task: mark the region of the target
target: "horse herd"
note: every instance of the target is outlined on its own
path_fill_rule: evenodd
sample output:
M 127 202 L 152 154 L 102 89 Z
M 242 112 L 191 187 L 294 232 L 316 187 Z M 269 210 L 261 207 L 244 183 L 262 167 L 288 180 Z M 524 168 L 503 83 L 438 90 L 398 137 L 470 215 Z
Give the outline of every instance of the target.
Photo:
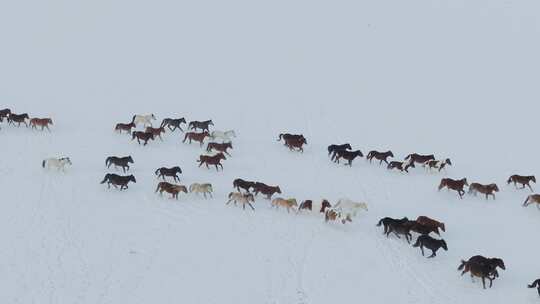
M 211 131 L 209 127 L 214 126 L 213 120 L 186 122 L 185 118 L 164 118 L 159 127 L 154 128 L 151 122 L 157 119 L 152 113 L 147 115 L 134 115 L 129 123 L 116 123 L 114 130 L 119 133 L 131 134 L 131 138 L 144 146 L 158 137 L 163 142 L 162 133 L 179 131 L 184 132 L 183 143 L 197 142 L 202 147 L 206 139 L 209 139 L 205 152 L 217 152 L 213 155 L 201 154 L 198 160 L 199 166 L 215 166 L 216 170 L 223 169 L 222 160 L 226 160 L 226 156 L 231 156 L 227 149 L 232 149 L 232 138 L 236 137 L 235 131 Z M 325 198 L 317 205 L 311 200 L 307 199 L 300 203 L 294 198 L 271 197 L 277 194 L 282 194 L 281 188 L 263 183 L 236 178 L 232 185 L 236 192 L 230 192 L 226 204 L 240 204 L 245 211 L 246 206 L 254 210 L 255 198 L 260 194 L 270 201 L 271 208 L 284 208 L 289 212 L 293 211 L 297 213 L 316 210 L 323 215 L 325 222 L 339 221 L 343 224 L 351 222 L 360 210 L 367 211 L 369 206 L 363 202 L 357 202 L 344 198 L 339 200 L 333 205 Z M 383 234 L 387 236 L 394 235 L 400 239 L 402 235 L 410 245 L 412 238 L 412 232 L 417 233 L 418 237 L 412 246 L 420 249 L 422 256 L 425 248 L 432 252 L 427 258 L 435 258 L 439 249 L 449 250 L 446 241 L 432 237 L 431 233 L 439 235 L 447 230 L 444 223 L 426 216 L 420 216 L 411 221 L 406 217 L 398 219 L 385 217 L 376 224 L 384 227 Z M 403 161 L 388 161 L 395 156 L 391 150 L 381 152 L 374 150 L 365 155 L 368 162 L 378 161 L 380 166 L 384 162 L 388 170 L 394 169 L 407 173 L 418 164 L 430 171 L 435 169 L 439 172 L 453 165 L 450 159 L 435 160 L 434 155 L 424 155 L 413 153 L 406 156 Z M 170 168 L 162 167 L 155 170 L 156 177 L 163 180 L 158 183 L 154 193 L 168 192 L 172 198 L 177 199 L 180 193 L 194 193 L 212 197 L 213 189 L 211 183 L 194 183 L 188 186 L 166 182 L 166 178 L 172 178 L 172 182 L 180 182 L 181 167 L 175 166 Z M 498 268 L 506 270 L 504 262 L 501 258 L 490 258 L 478 255 L 462 261 L 458 268 L 463 276 L 468 271 L 472 277 L 480 277 L 485 288 L 487 279 L 491 288 L 495 279 L 499 277 Z M 466 178 L 456 180 L 449 178 L 442 178 L 438 187 L 439 191 L 446 188 L 457 192 L 460 198 L 464 198 L 466 186 L 470 195 L 484 194 L 487 200 L 490 196 L 495 200 L 495 193 L 500 191 L 497 184 L 468 183 Z M 51 118 L 29 118 L 28 114 L 14 114 L 8 109 L 0 110 L 0 123 L 5 117 L 9 124 L 20 126 L 21 124 L 50 131 L 49 126 L 53 124 Z M 343 159 L 350 167 L 356 158 L 365 156 L 360 150 L 353 150 L 351 145 L 347 143 L 338 145 L 334 144 L 327 147 L 328 155 L 333 162 L 338 163 Z M 130 182 L 137 183 L 134 175 L 122 175 L 108 172 L 100 183 L 126 191 Z M 301 134 L 281 133 L 278 137 L 290 151 L 304 152 L 303 146 L 308 144 L 306 138 Z M 106 167 L 121 168 L 124 174 L 130 170 L 130 165 L 135 163 L 131 156 L 118 157 L 110 156 L 105 159 Z M 59 158 L 49 158 L 42 161 L 42 168 L 55 168 L 60 171 L 65 171 L 66 166 L 73 164 L 68 156 Z M 531 182 L 537 183 L 535 176 L 512 175 L 507 180 L 507 184 L 521 185 L 521 189 L 528 187 L 532 192 Z M 540 194 L 533 194 L 528 196 L 523 204 L 524 207 L 535 203 L 540 210 Z M 540 296 L 540 278 L 527 286 L 531 288 L 537 288 Z M 144 131 L 136 131 L 137 126 L 142 126 Z M 186 130 L 182 129 L 182 124 L 186 124 Z

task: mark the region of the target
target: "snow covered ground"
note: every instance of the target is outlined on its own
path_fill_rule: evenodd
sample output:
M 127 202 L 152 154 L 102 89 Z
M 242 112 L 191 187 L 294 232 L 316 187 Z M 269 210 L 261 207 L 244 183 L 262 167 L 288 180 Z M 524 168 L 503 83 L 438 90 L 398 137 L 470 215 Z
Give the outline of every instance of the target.
M 540 174 L 538 133 L 540 3 L 526 0 L 436 1 L 274 1 L 263 3 L 248 1 L 89 1 L 28 1 L 4 3 L 0 12 L 0 90 L 2 106 L 37 117 L 52 117 L 55 123 L 51 134 L 1 124 L 0 188 L 2 193 L 0 264 L 0 302 L 9 303 L 427 303 L 538 303 L 537 293 L 525 286 L 540 275 L 536 237 L 540 226 L 540 211 L 519 206 L 529 193 L 504 184 L 510 174 Z M 116 122 L 128 122 L 133 114 L 153 113 L 159 118 L 185 116 L 187 120 L 213 119 L 217 129 L 236 129 L 232 158 L 225 161 L 223 173 L 197 167 L 198 145 L 181 144 L 181 133 L 166 133 L 164 142 L 157 141 L 143 147 L 112 131 Z M 369 203 L 370 211 L 359 215 L 351 225 L 326 224 L 318 213 L 297 215 L 271 209 L 267 200 L 257 199 L 254 212 L 224 205 L 234 179 L 239 177 L 279 185 L 287 198 L 337 201 L 341 196 Z M 391 149 L 398 159 L 413 151 L 451 158 L 454 164 L 445 174 L 428 174 L 418 167 L 407 176 L 358 159 L 351 168 L 331 163 L 326 154 L 327 144 L 349 142 L 363 151 Z M 449 252 L 440 251 L 435 259 L 427 259 L 403 240 L 383 237 L 376 221 L 385 216 L 414 218 L 423 214 L 446 222 Z M 155 194 L 155 168 L 175 165 L 183 167 L 182 183 L 211 182 L 215 188 L 214 200 L 183 195 L 178 202 Z M 507 268 L 489 291 L 456 271 L 460 260 L 478 254 L 504 258 Z M 103 163 L 109 155 L 133 155 L 136 181 L 126 192 L 110 190 L 98 183 L 108 171 Z M 501 189 L 495 202 L 469 196 L 460 201 L 454 192 L 435 191 L 441 177 L 468 178 L 469 182 L 498 183 Z M 309 142 L 304 154 L 290 152 L 275 140 L 281 132 L 303 133 Z M 74 166 L 64 174 L 41 169 L 41 159 L 63 155 L 71 157 Z

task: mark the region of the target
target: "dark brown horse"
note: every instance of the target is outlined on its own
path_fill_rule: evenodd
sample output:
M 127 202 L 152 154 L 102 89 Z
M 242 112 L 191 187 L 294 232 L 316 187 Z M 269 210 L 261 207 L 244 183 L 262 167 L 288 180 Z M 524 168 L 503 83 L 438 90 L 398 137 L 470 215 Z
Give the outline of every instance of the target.
M 170 168 L 162 167 L 160 168 L 155 171 L 155 175 L 159 178 L 161 177 L 164 181 L 166 176 L 171 177 L 173 177 L 174 181 L 180 181 L 179 175 L 178 177 L 177 174 L 181 174 L 182 172 L 181 168 L 179 166 L 175 166 Z
M 410 228 L 410 230 L 420 234 L 423 235 L 428 235 L 432 232 L 437 233 L 435 234 L 440 235 L 439 228 L 435 226 L 436 227 L 429 225 L 425 225 L 416 221 L 409 221 L 408 224 Z
M 210 142 L 207 146 L 207 152 L 212 152 L 210 151 L 215 150 L 221 152 L 222 152 L 230 156 L 230 155 L 227 151 L 228 148 L 233 149 L 232 143 L 231 142 L 221 143 Z
M 155 136 L 153 137 L 159 137 L 162 142 L 163 140 L 161 134 L 164 133 L 165 133 L 165 131 L 164 127 L 155 128 L 151 127 L 146 127 L 145 132 L 147 133 L 151 133 Z
M 205 131 L 201 133 L 189 132 L 185 133 L 185 136 L 183 142 L 184 144 L 189 138 L 189 145 L 193 141 L 199 142 L 202 148 L 205 138 L 209 136 L 209 135 L 208 131 Z
M 26 113 L 20 114 L 16 114 L 12 113 L 8 116 L 7 120 L 9 124 L 13 124 L 18 123 L 17 127 L 18 125 L 19 127 L 21 123 L 24 123 L 28 128 L 28 125 L 26 121 L 26 119 L 29 119 L 29 115 Z
M 341 150 L 337 150 L 335 155 L 334 162 L 339 163 L 339 160 L 342 158 L 348 161 L 348 165 L 352 167 L 352 163 L 355 158 L 364 156 L 360 150 L 353 151 Z
M 495 200 L 495 196 L 494 192 L 499 192 L 499 190 L 498 186 L 494 183 L 486 185 L 485 185 L 478 183 L 471 183 L 469 187 L 469 194 L 473 194 L 476 196 L 478 192 L 479 192 L 485 195 L 486 201 L 488 198 L 490 194 Z
M 462 199 L 464 194 L 465 194 L 464 187 L 465 186 L 469 186 L 469 185 L 466 178 L 464 178 L 460 180 L 456 180 L 449 178 L 442 178 L 440 184 L 438 188 L 439 191 L 444 188 L 445 188 L 457 191 L 460 198 Z
M 507 184 L 514 183 L 514 184 L 517 189 L 517 185 L 518 183 L 522 185 L 523 186 L 519 189 L 524 189 L 527 185 L 532 192 L 533 190 L 530 184 L 531 181 L 535 183 L 536 183 L 536 179 L 535 176 L 525 176 L 517 175 L 513 175 L 511 176 L 510 176 L 507 182 Z
M 285 133 L 281 133 L 280 135 L 279 133 L 278 141 L 282 140 L 283 139 L 286 146 L 286 141 L 289 140 L 303 141 L 307 146 L 307 141 L 303 134 L 295 134 Z
M 301 152 L 303 152 L 303 145 L 307 143 L 305 139 L 306 138 L 286 138 L 288 139 L 284 139 L 285 143 L 286 146 L 292 151 L 294 151 L 296 149 Z
M 463 270 L 461 276 L 470 271 L 472 277 L 474 276 L 482 278 L 483 287 L 485 290 L 485 278 L 489 279 L 491 289 L 493 280 L 499 276 L 497 269 L 499 267 L 504 270 L 506 269 L 503 260 L 498 258 L 486 258 L 480 255 L 471 257 L 468 261 L 462 260 L 458 270 Z
M 140 145 L 141 144 L 141 140 L 145 143 L 142 145 L 146 146 L 149 140 L 154 140 L 155 138 L 153 133 L 138 131 L 134 131 L 132 134 L 132 140 L 137 139 L 137 141 Z
M 327 151 L 328 149 L 328 156 L 335 155 L 335 152 L 339 150 L 352 150 L 352 148 L 350 144 L 349 143 L 345 143 L 345 144 L 338 145 L 334 144 L 328 146 Z M 335 156 L 332 156 L 332 161 L 334 157 Z
M 42 132 L 45 128 L 50 132 L 50 130 L 49 125 L 53 125 L 53 122 L 51 118 L 34 118 L 30 119 L 30 125 L 32 129 L 37 129 L 38 126 L 41 127 Z
M 188 193 L 187 188 L 183 185 L 177 185 L 166 182 L 159 182 L 157 186 L 155 193 L 160 192 L 160 196 L 164 192 L 171 194 L 171 198 L 175 198 L 178 199 L 178 194 L 181 192 Z
M 397 169 L 401 171 L 401 172 L 405 172 L 409 173 L 408 169 L 411 168 L 415 168 L 415 166 L 414 162 L 410 161 L 407 162 L 393 161 L 389 163 L 387 167 L 388 170 Z
M 132 182 L 136 183 L 136 178 L 132 175 L 126 176 L 122 176 L 115 174 L 106 174 L 101 184 L 104 184 L 106 181 L 108 184 L 108 188 L 110 188 L 111 183 L 116 189 L 118 185 L 119 187 L 120 185 L 120 190 L 127 189 L 128 189 L 128 182 Z
M 126 131 L 128 134 L 131 133 L 131 130 L 136 127 L 135 123 L 131 122 L 129 123 L 120 123 L 116 124 L 115 129 L 116 132 L 122 133 L 122 131 Z
M 432 160 L 436 160 L 435 159 L 434 155 L 422 155 L 415 153 L 414 153 L 407 155 L 405 158 L 405 160 L 411 160 L 411 162 L 413 162 L 423 164 L 428 161 Z
M 384 162 L 388 165 L 390 163 L 386 160 L 390 157 L 394 157 L 394 155 L 392 151 L 380 152 L 374 150 L 372 151 L 371 151 L 367 154 L 366 159 L 370 161 L 371 164 L 373 158 L 380 161 L 380 163 L 381 165 L 383 161 Z
M 432 229 L 436 229 L 435 233 L 439 234 L 438 230 L 439 228 L 443 231 L 445 231 L 445 224 L 443 223 L 426 216 L 418 216 L 416 220 L 416 222 L 422 224 L 422 225 L 431 227 Z
M 189 124 L 189 130 L 194 130 L 201 129 L 201 131 L 205 131 L 209 132 L 209 125 L 214 126 L 214 123 L 211 121 L 213 120 L 208 120 L 204 121 L 191 121 Z
M 186 121 L 184 117 L 177 119 L 167 118 L 163 119 L 162 123 L 161 123 L 160 127 L 166 127 L 172 132 L 174 132 L 177 128 L 181 130 L 183 133 L 183 128 L 182 130 L 181 125 L 182 123 L 186 124 Z
M 272 195 L 276 193 L 281 194 L 281 190 L 279 186 L 270 186 L 260 182 L 256 182 L 254 188 L 254 194 L 257 195 L 260 193 L 267 196 L 266 197 L 267 199 L 271 199 Z
M 11 114 L 11 110 L 8 108 L 0 110 L 0 122 L 2 122 L 4 118 L 9 118 L 7 117 Z
M 436 256 L 436 252 L 442 247 L 446 252 L 448 249 L 447 245 L 445 241 L 446 240 L 440 239 L 442 240 L 435 239 L 431 237 L 425 234 L 418 237 L 416 243 L 412 246 L 415 247 L 420 247 L 422 255 L 423 257 L 424 255 L 424 246 L 432 251 L 432 255 L 428 256 L 428 258 L 432 258 Z
M 250 192 L 250 188 L 254 188 L 256 183 L 251 181 L 248 181 L 238 178 L 233 181 L 233 187 L 237 189 L 240 193 L 240 189 L 244 189 L 246 192 Z
M 208 169 L 210 164 L 215 166 L 217 171 L 219 170 L 218 165 L 223 171 L 223 167 L 221 163 L 221 160 L 226 160 L 226 158 L 224 154 L 220 152 L 220 153 L 217 154 L 213 156 L 204 155 L 200 155 L 200 159 L 196 161 L 199 162 L 199 167 L 201 167 L 201 165 L 205 164 Z

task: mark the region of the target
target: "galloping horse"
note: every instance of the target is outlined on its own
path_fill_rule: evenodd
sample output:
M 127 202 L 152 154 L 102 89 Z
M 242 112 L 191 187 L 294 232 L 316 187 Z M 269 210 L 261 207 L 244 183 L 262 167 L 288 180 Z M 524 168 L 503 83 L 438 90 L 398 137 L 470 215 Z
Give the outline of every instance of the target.
M 134 131 L 132 134 L 132 140 L 137 139 L 137 141 L 140 145 L 141 144 L 141 140 L 144 141 L 143 147 L 144 146 L 146 146 L 149 140 L 154 140 L 155 138 L 153 133 L 138 131 Z
M 208 197 L 205 195 L 209 194 L 211 198 L 212 196 L 213 189 L 211 184 L 209 183 L 205 183 L 201 184 L 197 183 L 194 183 L 190 185 L 189 190 L 190 193 L 194 193 L 198 194 L 202 193 L 204 196 L 204 198 Z
M 434 155 L 422 155 L 415 153 L 414 153 L 407 155 L 405 158 L 405 160 L 411 160 L 411 162 L 415 162 L 420 164 L 424 164 L 426 162 L 430 160 L 435 160 L 435 159 Z
M 371 164 L 373 158 L 380 161 L 380 166 L 384 161 L 388 166 L 389 162 L 387 160 L 388 157 L 394 157 L 394 155 L 392 151 L 380 152 L 379 152 L 375 150 L 371 151 L 367 154 L 366 159 L 370 161 Z
M 491 195 L 495 200 L 495 196 L 494 192 L 499 192 L 499 190 L 498 186 L 494 183 L 486 185 L 481 184 L 477 183 L 471 183 L 469 187 L 469 194 L 473 194 L 476 196 L 478 192 L 479 192 L 485 195 L 487 201 L 489 195 Z
M 432 251 L 432 255 L 428 256 L 428 258 L 432 258 L 436 256 L 436 253 L 438 249 L 442 247 L 445 251 L 449 251 L 446 243 L 444 239 L 439 240 L 433 238 L 428 235 L 422 235 L 418 237 L 416 243 L 412 246 L 415 247 L 420 247 L 422 255 L 423 257 L 424 255 L 424 246 Z
M 401 172 L 405 172 L 409 173 L 408 169 L 411 168 L 415 168 L 415 163 L 412 161 L 410 160 L 406 162 L 394 161 L 390 162 L 387 167 L 388 170 L 397 169 L 401 171 Z
M 19 127 L 21 123 L 24 123 L 28 128 L 28 125 L 26 121 L 26 119 L 29 119 L 29 115 L 26 113 L 20 114 L 16 114 L 12 113 L 8 116 L 7 120 L 9 124 L 19 123 L 18 124 L 17 126 Z
M 202 148 L 205 138 L 209 136 L 209 135 L 208 131 L 205 131 L 201 133 L 189 132 L 185 133 L 185 136 L 183 142 L 184 144 L 189 138 L 189 144 L 191 144 L 192 140 L 195 141 L 199 142 Z
M 257 195 L 260 193 L 267 196 L 265 197 L 270 200 L 273 194 L 277 193 L 282 194 L 281 190 L 279 186 L 270 186 L 260 182 L 256 182 L 254 188 L 254 194 Z
M 282 138 L 284 141 L 284 145 L 288 147 L 291 151 L 295 150 L 295 148 L 299 150 L 301 152 L 303 152 L 303 147 L 302 147 L 305 143 L 307 146 L 307 141 L 303 135 L 302 134 L 298 135 L 291 134 L 287 133 L 283 134 L 280 134 L 278 140 L 279 142 Z
M 181 130 L 182 132 L 185 131 L 181 128 L 181 124 L 183 123 L 186 124 L 186 121 L 184 117 L 177 119 L 167 118 L 163 119 L 162 123 L 161 123 L 160 127 L 166 127 L 172 132 L 174 132 L 177 128 Z
M 8 108 L 0 110 L 0 122 L 2 122 L 4 118 L 9 118 L 7 117 L 11 114 L 11 110 Z
M 224 142 L 232 142 L 231 137 L 236 137 L 236 134 L 234 130 L 222 131 L 217 131 L 217 130 L 210 133 L 210 137 L 212 140 L 221 139 L 223 143 Z
M 253 206 L 250 202 L 254 202 L 254 198 L 253 194 L 249 193 L 244 194 L 239 192 L 230 192 L 228 196 L 229 199 L 226 204 L 227 205 L 233 201 L 236 206 L 237 202 L 242 204 L 244 211 L 245 209 L 246 204 L 250 206 L 252 210 L 255 210 Z
M 177 185 L 166 182 L 159 182 L 155 191 L 156 194 L 159 190 L 161 196 L 164 191 L 172 195 L 171 198 L 175 198 L 178 199 L 178 194 L 181 192 L 188 193 L 187 188 L 183 185 Z
M 119 187 L 120 185 L 120 190 L 127 189 L 128 189 L 128 184 L 130 181 L 136 183 L 136 178 L 132 175 L 126 176 L 122 176 L 115 174 L 106 174 L 101 184 L 104 184 L 106 181 L 108 184 L 108 188 L 110 188 L 111 183 L 116 189 L 118 185 Z
M 158 169 L 155 171 L 155 175 L 159 178 L 163 178 L 163 180 L 165 180 L 165 176 L 173 177 L 174 181 L 178 180 L 179 182 L 180 180 L 179 176 L 177 176 L 177 174 L 181 174 L 182 172 L 181 168 L 178 166 L 177 166 L 170 168 L 162 167 Z
M 128 171 L 130 168 L 129 163 L 134 163 L 133 158 L 130 156 L 123 157 L 109 156 L 111 157 L 107 157 L 105 162 L 108 169 L 113 163 L 115 167 L 122 167 L 124 174 L 126 171 L 126 167 Z
M 165 133 L 165 131 L 164 127 L 155 128 L 151 127 L 146 127 L 145 132 L 146 133 L 151 133 L 155 136 L 153 137 L 159 137 L 162 142 L 163 140 L 161 134 L 164 133 Z
M 134 128 L 136 127 L 135 123 L 131 122 L 129 123 L 117 123 L 115 127 L 115 131 L 122 133 L 122 131 L 126 131 L 128 134 L 131 133 L 132 128 Z
M 517 185 L 518 183 L 522 185 L 523 186 L 519 189 L 524 189 L 526 185 L 527 186 L 528 186 L 531 191 L 533 191 L 532 187 L 530 185 L 531 180 L 532 182 L 536 183 L 536 179 L 535 176 L 525 176 L 517 175 L 513 175 L 511 176 L 510 176 L 507 182 L 507 184 L 514 183 L 514 184 L 517 189 Z
M 450 165 L 451 167 L 452 163 L 451 160 L 448 158 L 444 160 L 429 160 L 425 162 L 424 162 L 423 166 L 428 170 L 434 169 L 438 169 L 439 172 L 444 169 L 446 169 L 446 165 Z
M 191 130 L 201 129 L 201 131 L 205 131 L 209 132 L 209 125 L 214 126 L 214 124 L 212 120 L 208 120 L 204 121 L 191 121 L 188 126 L 190 131 Z
M 245 190 L 246 192 L 250 192 L 250 188 L 255 188 L 256 183 L 251 181 L 248 181 L 238 178 L 233 181 L 233 188 L 236 188 L 240 193 L 240 188 Z
M 358 150 L 354 151 L 342 150 L 337 150 L 336 152 L 335 150 L 335 155 L 334 162 L 339 163 L 339 160 L 342 158 L 348 161 L 348 165 L 352 167 L 352 163 L 355 158 L 359 157 L 363 157 L 362 151 Z
M 204 155 L 200 155 L 200 159 L 196 161 L 199 162 L 199 167 L 201 167 L 201 165 L 205 164 L 208 169 L 209 165 L 213 165 L 216 167 L 216 171 L 219 171 L 218 165 L 223 171 L 223 167 L 221 163 L 221 160 L 226 160 L 226 158 L 224 154 L 220 152 L 220 153 L 217 154 L 213 156 Z
M 146 115 L 134 115 L 132 119 L 132 123 L 136 124 L 134 125 L 143 124 L 144 127 L 148 126 L 152 126 L 152 120 L 156 120 L 154 114 L 150 114 Z
M 49 123 L 51 125 L 53 125 L 53 122 L 51 118 L 33 118 L 31 119 L 30 120 L 30 125 L 32 129 L 37 129 L 37 126 L 40 126 L 42 131 L 43 131 L 45 127 L 50 133 Z
M 232 143 L 231 142 L 221 143 L 209 142 L 211 143 L 208 143 L 206 151 L 209 152 L 213 151 L 211 150 L 216 150 L 220 152 L 222 152 L 228 155 L 228 156 L 232 156 L 227 152 L 227 149 L 233 149 Z
M 439 191 L 444 188 L 445 188 L 457 191 L 460 198 L 462 199 L 465 193 L 464 189 L 463 191 L 464 186 L 469 186 L 469 185 L 466 178 L 464 178 L 460 180 L 454 180 L 450 178 L 442 178 L 440 184 L 438 188 Z

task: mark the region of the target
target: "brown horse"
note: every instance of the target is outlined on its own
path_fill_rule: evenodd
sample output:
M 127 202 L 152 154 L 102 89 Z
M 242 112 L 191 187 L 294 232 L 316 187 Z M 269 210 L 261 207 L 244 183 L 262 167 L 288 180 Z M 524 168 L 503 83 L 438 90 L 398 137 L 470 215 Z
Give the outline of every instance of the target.
M 221 160 L 226 160 L 226 158 L 224 154 L 220 152 L 220 153 L 217 154 L 213 156 L 204 155 L 200 155 L 200 159 L 196 161 L 200 163 L 199 166 L 200 168 L 202 164 L 205 164 L 208 169 L 210 164 L 215 166 L 217 171 L 219 171 L 218 165 L 223 171 L 223 167 L 221 163 Z
M 303 153 L 303 145 L 308 143 L 306 141 L 304 138 L 286 138 L 288 139 L 284 139 L 285 143 L 286 146 L 292 151 L 294 151 L 296 149 L 301 152 Z
M 278 140 L 279 142 L 282 138 L 285 142 L 288 140 L 299 140 L 304 141 L 307 146 L 307 141 L 303 134 L 296 134 L 282 133 L 280 134 L 279 135 Z M 286 146 L 286 143 L 285 144 Z
M 9 124 L 19 123 L 18 124 L 17 126 L 19 127 L 21 123 L 24 123 L 28 128 L 28 125 L 26 121 L 26 119 L 29 119 L 29 115 L 26 113 L 20 114 L 16 114 L 12 113 L 8 115 L 7 120 Z
M 481 184 L 477 183 L 471 183 L 469 187 L 469 194 L 473 194 L 476 196 L 478 192 L 479 192 L 485 195 L 487 201 L 489 195 L 491 195 L 495 200 L 495 196 L 494 192 L 499 192 L 499 190 L 498 186 L 494 183 L 486 185 Z
M 202 148 L 205 138 L 209 136 L 209 135 L 208 131 L 205 131 L 201 133 L 189 132 L 185 133 L 185 136 L 183 142 L 184 144 L 189 138 L 189 145 L 193 141 L 199 142 Z
M 276 193 L 282 194 L 281 190 L 279 186 L 269 186 L 265 184 L 260 182 L 256 182 L 254 188 L 254 194 L 257 195 L 260 193 L 267 196 L 265 197 L 270 200 L 272 196 Z
M 536 179 L 535 176 L 525 176 L 517 175 L 513 175 L 511 176 L 510 176 L 507 182 L 507 184 L 509 184 L 513 182 L 516 188 L 518 183 L 522 185 L 523 186 L 519 189 L 524 189 L 526 185 L 527 186 L 528 186 L 531 191 L 533 191 L 532 187 L 530 185 L 531 180 L 532 182 L 536 183 Z
M 380 166 L 384 161 L 388 166 L 389 162 L 387 160 L 387 158 L 392 157 L 394 157 L 394 155 L 392 151 L 380 152 L 373 150 L 368 153 L 366 157 L 366 160 L 369 160 L 371 164 L 373 158 L 380 161 Z
M 439 191 L 444 188 L 445 188 L 457 191 L 460 198 L 462 199 L 465 193 L 464 189 L 463 191 L 464 186 L 469 186 L 469 185 L 466 178 L 464 178 L 460 180 L 454 180 L 450 178 L 442 178 L 440 184 L 438 188 Z
M 435 160 L 435 159 L 434 155 L 422 155 L 415 153 L 414 153 L 407 155 L 405 158 L 405 160 L 411 160 L 411 162 L 414 162 L 422 164 L 426 162 L 431 160 Z
M 165 131 L 164 127 L 152 128 L 154 127 L 146 127 L 145 132 L 147 133 L 151 133 L 155 136 L 153 137 L 159 137 L 162 142 L 163 140 L 161 134 L 164 133 L 165 133 Z
M 136 127 L 135 123 L 131 122 L 129 123 L 117 123 L 115 127 L 115 131 L 122 133 L 122 131 L 126 131 L 128 134 L 131 133 L 132 128 L 134 128 Z
M 144 144 L 142 145 L 146 146 L 149 140 L 154 140 L 155 138 L 153 133 L 144 132 L 140 131 L 134 131 L 132 134 L 132 140 L 137 139 L 137 141 L 140 145 L 141 144 L 141 140 L 144 141 Z
M 422 225 L 431 227 L 438 230 L 438 228 L 445 232 L 445 224 L 436 220 L 433 219 L 426 216 L 418 216 L 416 220 L 416 222 L 422 224 Z M 435 233 L 439 234 L 439 232 L 437 230 Z
M 171 194 L 171 198 L 175 198 L 178 199 L 178 194 L 181 192 L 188 193 L 187 188 L 183 185 L 177 185 L 166 182 L 159 182 L 157 186 L 155 193 L 159 192 L 161 196 L 164 191 L 166 192 L 170 194 Z
M 228 148 L 233 149 L 232 144 L 231 142 L 224 143 L 220 143 L 210 142 L 207 146 L 207 152 L 212 152 L 210 151 L 214 150 L 225 153 L 226 154 L 229 156 L 231 156 L 227 151 Z
M 490 288 L 492 287 L 492 283 L 495 278 L 499 277 L 497 267 L 506 270 L 505 265 L 503 260 L 499 258 L 487 258 L 480 255 L 471 257 L 468 261 L 462 260 L 458 270 L 462 270 L 461 276 L 470 271 L 472 277 L 476 276 L 481 278 L 483 283 L 483 287 L 485 290 L 485 280 L 486 278 L 490 280 Z
M 37 129 L 38 126 L 41 127 L 42 132 L 45 128 L 50 132 L 49 125 L 53 125 L 53 122 L 51 118 L 33 118 L 31 119 L 30 120 L 30 125 L 32 129 Z

